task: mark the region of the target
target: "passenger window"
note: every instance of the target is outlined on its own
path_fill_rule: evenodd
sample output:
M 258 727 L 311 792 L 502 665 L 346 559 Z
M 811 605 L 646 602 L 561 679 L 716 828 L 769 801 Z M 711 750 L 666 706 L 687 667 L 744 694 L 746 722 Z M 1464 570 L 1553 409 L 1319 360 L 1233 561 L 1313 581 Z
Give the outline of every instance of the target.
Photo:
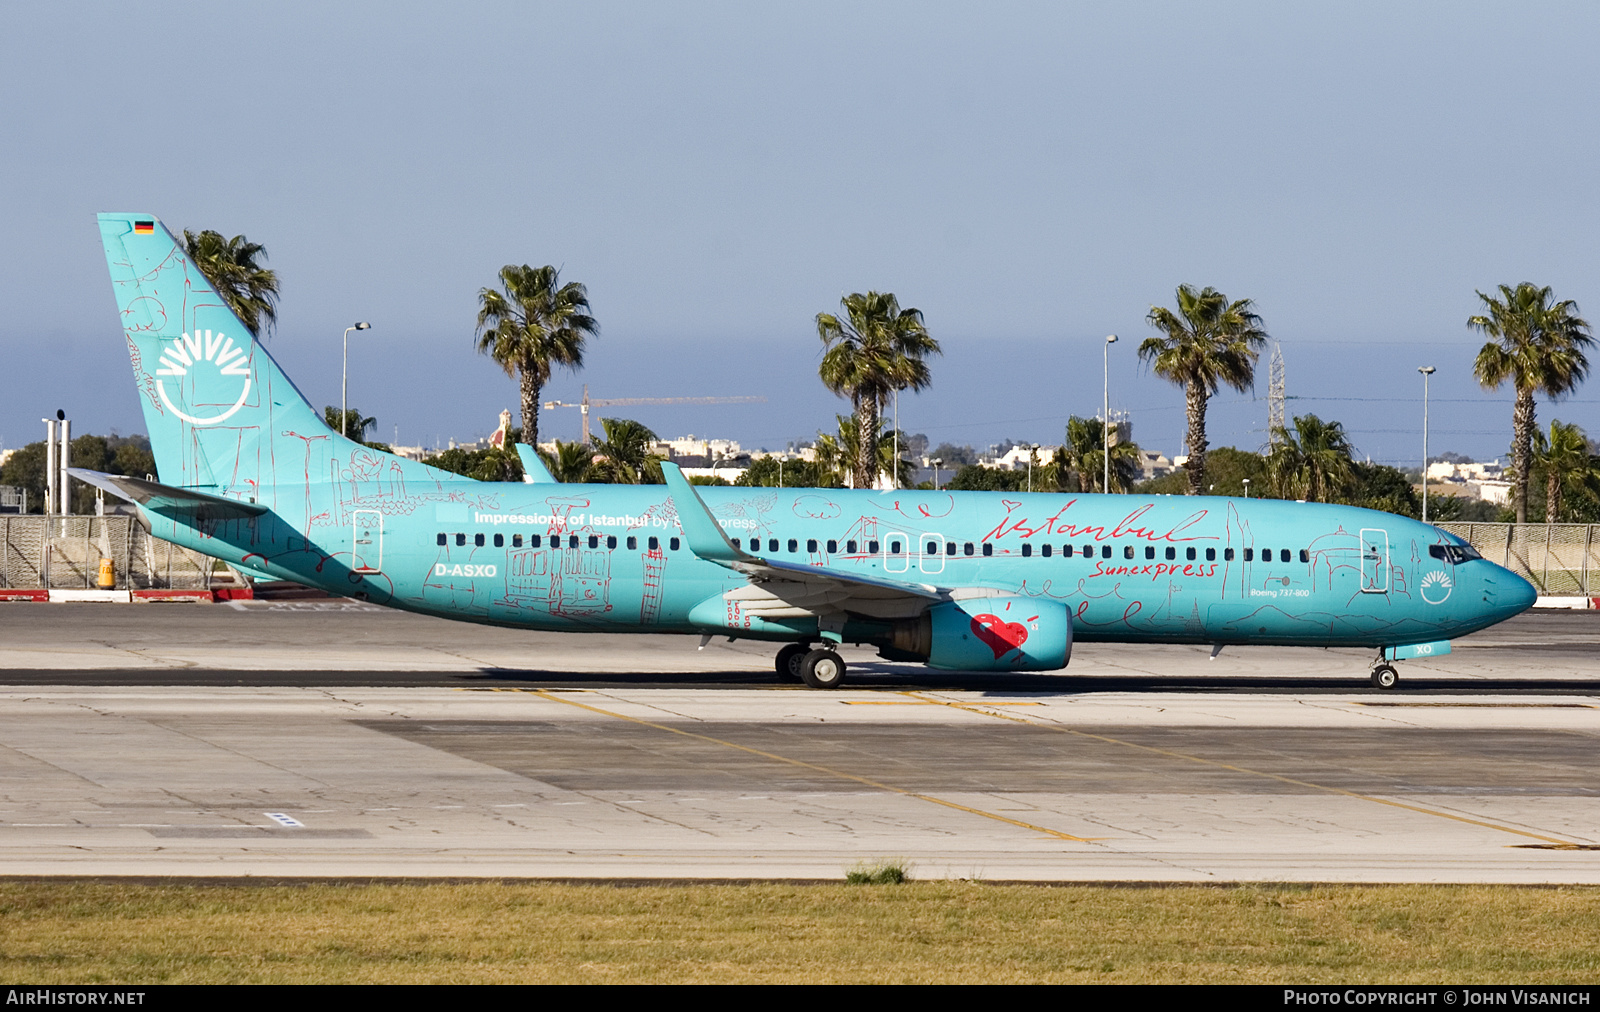
M 1032 545 L 1028 543 L 1023 543 L 1021 551 L 1022 556 L 1026 558 L 1032 556 Z
M 1165 549 L 1165 559 L 1169 561 L 1175 560 L 1176 556 L 1176 549 L 1170 546 Z
M 1253 548 L 1245 548 L 1243 551 L 1243 561 L 1248 562 L 1253 561 Z
M 925 555 L 932 556 L 936 556 L 940 554 L 940 547 L 938 542 L 929 541 L 925 545 Z
M 659 539 L 653 536 L 648 538 L 647 545 L 649 551 L 659 551 Z
M 818 551 L 818 541 L 815 539 L 807 539 L 807 549 L 808 553 L 814 553 Z
M 1272 549 L 1263 549 L 1260 553 L 1260 560 L 1269 563 L 1272 561 Z
M 485 544 L 485 535 L 480 533 L 474 535 L 474 545 L 477 547 L 483 547 Z
M 731 546 L 736 550 L 739 550 L 741 547 L 741 540 L 738 538 L 731 538 L 730 541 Z
M 514 534 L 512 538 L 512 544 L 514 548 L 522 548 L 524 544 L 524 536 L 521 534 Z
M 598 548 L 599 544 L 599 537 L 595 535 L 588 536 L 588 548 L 593 549 Z
M 637 550 L 638 544 L 636 536 L 629 536 L 626 540 L 626 548 L 631 551 Z M 737 547 L 737 542 L 734 546 Z
M 1155 550 L 1153 546 L 1146 546 L 1144 552 L 1146 560 L 1153 560 L 1155 557 Z
M 1285 549 L 1280 551 L 1280 562 L 1287 563 L 1291 561 L 1292 556 L 1290 550 Z
M 798 550 L 798 539 L 788 539 L 787 546 L 789 553 L 796 553 Z
M 901 542 L 897 541 L 891 541 L 889 544 L 889 554 L 899 555 L 901 551 Z
M 575 549 L 579 547 L 579 536 L 570 534 L 569 539 L 568 548 Z
M 1110 559 L 1112 556 L 1112 547 L 1109 545 L 1103 545 L 1101 548 L 1101 557 L 1105 559 Z
M 541 536 L 537 535 L 532 535 L 529 540 L 530 546 L 534 548 L 538 548 L 541 546 L 542 540 Z
M 1233 561 L 1235 558 L 1235 549 L 1229 548 L 1224 549 L 1224 561 Z
M 957 544 L 952 542 L 946 544 L 946 554 L 952 556 L 957 553 Z
M 1205 555 L 1206 561 L 1210 562 L 1216 560 L 1216 549 L 1207 547 Z
M 1197 550 L 1193 547 L 1188 547 L 1186 550 L 1186 560 L 1193 561 L 1197 558 Z
M 1303 563 L 1309 563 L 1309 552 L 1306 548 L 1299 550 L 1299 561 Z
M 1062 555 L 1065 557 L 1072 557 L 1074 553 L 1074 546 L 1070 544 L 1062 545 Z
M 464 546 L 466 542 L 466 535 L 463 533 L 457 533 L 455 536 L 455 542 L 458 547 Z
M 1052 551 L 1052 546 L 1047 543 L 1041 546 L 1041 555 L 1046 558 L 1051 557 Z
M 838 544 L 836 540 L 828 540 L 826 543 L 826 549 L 829 554 L 834 554 L 838 552 Z
M 504 547 L 504 537 L 502 534 L 496 533 L 493 538 L 493 543 L 496 548 Z
M 992 557 L 993 553 L 993 545 L 990 543 L 982 543 L 982 555 L 985 557 Z
M 1133 559 L 1135 556 L 1135 551 L 1133 545 L 1128 545 L 1124 547 L 1124 557 L 1127 559 Z
M 768 549 L 769 553 L 777 553 L 779 550 L 779 540 L 774 538 L 768 540 Z
M 437 545 L 442 546 L 447 546 L 447 536 L 444 532 L 437 535 Z
M 975 547 L 974 543 L 969 542 L 964 544 L 963 551 L 965 556 L 973 556 L 975 552 Z
M 670 550 L 675 551 L 679 550 L 680 546 L 680 538 L 674 537 L 669 539 L 668 546 Z
M 846 554 L 857 554 L 857 542 L 853 540 L 846 541 Z
M 617 540 L 615 536 L 608 536 L 606 539 L 606 545 L 608 549 L 615 549 L 617 546 Z

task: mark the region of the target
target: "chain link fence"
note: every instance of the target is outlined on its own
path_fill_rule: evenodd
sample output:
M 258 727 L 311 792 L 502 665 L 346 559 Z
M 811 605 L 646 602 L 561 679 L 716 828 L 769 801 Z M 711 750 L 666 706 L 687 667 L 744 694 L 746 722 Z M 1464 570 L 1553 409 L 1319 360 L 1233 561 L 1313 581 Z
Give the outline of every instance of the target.
M 1446 522 L 1435 525 L 1465 540 L 1487 559 L 1502 565 L 1532 582 L 1542 596 L 1597 596 L 1600 583 L 1600 525 L 1578 524 L 1518 524 Z
M 215 560 L 202 554 L 153 537 L 129 516 L 26 516 L 0 515 L 0 589 L 89 589 L 97 587 L 102 559 L 111 559 L 116 589 L 210 590 Z

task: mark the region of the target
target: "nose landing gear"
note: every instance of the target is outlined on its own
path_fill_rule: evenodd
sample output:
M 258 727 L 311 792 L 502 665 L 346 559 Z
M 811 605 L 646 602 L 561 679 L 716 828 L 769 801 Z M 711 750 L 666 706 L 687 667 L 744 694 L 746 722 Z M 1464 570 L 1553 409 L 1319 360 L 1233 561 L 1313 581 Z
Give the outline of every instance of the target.
M 1372 669 L 1370 678 L 1373 686 L 1378 689 L 1391 690 L 1397 686 L 1399 679 L 1398 671 L 1394 666 L 1385 662 L 1379 662 Z

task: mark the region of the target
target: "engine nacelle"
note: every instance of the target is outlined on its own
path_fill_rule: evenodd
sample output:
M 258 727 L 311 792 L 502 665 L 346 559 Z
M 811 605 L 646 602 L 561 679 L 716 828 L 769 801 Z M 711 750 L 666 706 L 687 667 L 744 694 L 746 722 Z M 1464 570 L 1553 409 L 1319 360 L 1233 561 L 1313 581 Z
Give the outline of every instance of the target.
M 1071 658 L 1072 624 L 1068 607 L 1064 603 L 1030 597 L 1008 596 L 959 600 L 938 604 L 916 619 L 895 623 L 891 647 L 883 653 L 897 659 L 919 659 L 931 666 L 951 670 L 986 671 L 1041 671 L 1063 669 Z

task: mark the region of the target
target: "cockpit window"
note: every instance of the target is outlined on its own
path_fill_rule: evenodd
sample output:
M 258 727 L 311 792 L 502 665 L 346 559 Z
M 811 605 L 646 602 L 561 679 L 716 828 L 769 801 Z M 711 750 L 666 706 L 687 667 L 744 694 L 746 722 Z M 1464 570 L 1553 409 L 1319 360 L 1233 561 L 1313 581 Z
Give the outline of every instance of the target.
M 1469 561 L 1482 558 L 1481 554 L 1468 545 L 1436 545 L 1429 546 L 1429 553 L 1432 557 L 1446 561 L 1453 565 L 1459 564 Z

